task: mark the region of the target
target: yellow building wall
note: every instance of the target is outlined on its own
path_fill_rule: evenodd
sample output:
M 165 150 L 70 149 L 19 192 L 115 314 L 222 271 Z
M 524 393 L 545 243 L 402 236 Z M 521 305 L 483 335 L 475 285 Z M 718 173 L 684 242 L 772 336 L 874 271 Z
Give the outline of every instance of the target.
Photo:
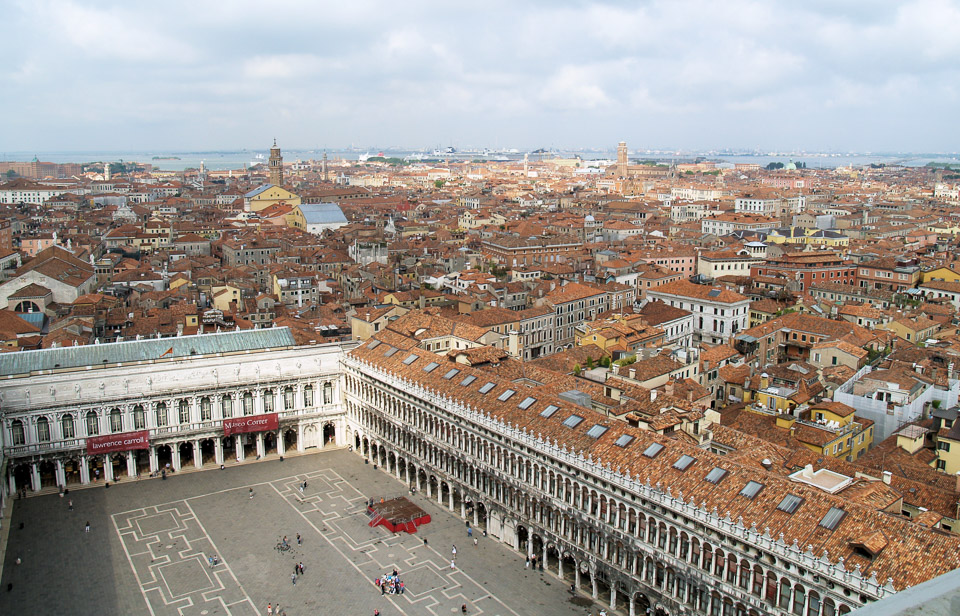
M 948 267 L 942 267 L 930 271 L 921 273 L 921 284 L 935 279 L 942 280 L 949 282 L 956 282 L 960 281 L 960 273 L 956 272 Z

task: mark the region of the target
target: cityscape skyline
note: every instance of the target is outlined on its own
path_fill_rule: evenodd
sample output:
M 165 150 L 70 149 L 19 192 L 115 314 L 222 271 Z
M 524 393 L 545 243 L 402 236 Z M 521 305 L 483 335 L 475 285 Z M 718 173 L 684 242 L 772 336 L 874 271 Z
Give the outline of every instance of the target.
M 588 147 L 625 140 L 637 147 L 699 151 L 724 148 L 821 152 L 953 152 L 958 134 L 956 126 L 942 121 L 957 105 L 956 70 L 950 63 L 960 44 L 943 25 L 960 22 L 960 5 L 946 0 L 923 0 L 909 3 L 853 3 L 838 7 L 823 2 L 781 8 L 754 3 L 646 3 L 632 8 L 610 3 L 512 5 L 498 2 L 482 9 L 439 7 L 427 2 L 390 6 L 370 1 L 322 8 L 299 2 L 278 3 L 265 11 L 260 4 L 240 3 L 228 15 L 211 6 L 174 5 L 159 13 L 116 3 L 87 6 L 72 2 L 13 3 L 8 6 L 12 55 L 0 81 L 10 93 L 0 108 L 16 117 L 0 146 L 5 151 L 96 150 L 223 150 L 273 140 L 322 148 L 351 143 L 399 143 L 422 147 L 470 144 L 479 147 Z

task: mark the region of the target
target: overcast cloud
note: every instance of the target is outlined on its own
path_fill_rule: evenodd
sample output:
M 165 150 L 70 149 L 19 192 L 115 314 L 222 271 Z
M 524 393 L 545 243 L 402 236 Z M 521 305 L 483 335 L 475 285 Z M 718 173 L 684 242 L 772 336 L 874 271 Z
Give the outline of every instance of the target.
M 100 2 L 61 0 L 0 1 L 5 51 L 0 70 L 1 150 L 204 150 L 262 146 L 275 136 L 285 148 L 364 146 L 611 147 L 625 139 L 632 149 L 752 147 L 784 149 L 883 151 L 960 151 L 960 0 L 756 2 L 734 0 L 694 2 L 403 2 L 279 0 Z

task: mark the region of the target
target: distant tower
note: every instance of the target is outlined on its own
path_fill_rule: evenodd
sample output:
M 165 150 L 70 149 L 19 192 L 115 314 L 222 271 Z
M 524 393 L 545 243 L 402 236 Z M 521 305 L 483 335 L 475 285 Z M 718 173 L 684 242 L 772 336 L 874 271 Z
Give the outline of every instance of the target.
M 627 174 L 628 152 L 626 142 L 622 141 L 618 143 L 617 152 L 617 176 L 626 178 Z
M 104 164 L 104 177 L 105 181 L 110 181 L 112 177 L 111 168 L 111 163 L 107 162 L 105 163 Z
M 528 177 L 528 158 L 529 154 L 525 152 L 524 157 L 524 165 L 523 169 L 524 177 Z
M 322 161 L 322 166 L 323 182 L 329 182 L 328 175 L 327 153 L 324 150 Z
M 269 175 L 269 183 L 278 186 L 283 186 L 283 160 L 275 139 L 273 146 L 270 150 L 270 155 L 268 163 Z

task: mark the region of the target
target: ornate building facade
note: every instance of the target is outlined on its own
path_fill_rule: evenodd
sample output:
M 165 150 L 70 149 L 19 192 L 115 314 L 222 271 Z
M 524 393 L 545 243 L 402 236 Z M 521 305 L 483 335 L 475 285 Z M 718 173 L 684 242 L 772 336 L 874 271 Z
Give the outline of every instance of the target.
M 340 355 L 351 343 L 296 348 L 288 328 L 144 340 L 0 355 L 0 407 L 3 419 L 3 450 L 8 491 L 83 484 L 100 479 L 110 482 L 189 466 L 213 468 L 230 461 L 344 443 L 345 425 L 340 389 Z
M 635 429 L 527 383 L 510 382 L 403 342 L 389 332 L 346 355 L 344 395 L 351 440 L 357 451 L 412 488 L 420 490 L 496 538 L 538 560 L 544 567 L 598 599 L 632 614 L 666 614 L 838 616 L 957 567 L 958 538 L 882 512 L 850 494 L 840 497 L 823 490 L 831 482 L 777 475 L 760 465 L 750 469 L 685 442 Z M 842 487 L 855 486 L 854 478 L 841 478 Z

